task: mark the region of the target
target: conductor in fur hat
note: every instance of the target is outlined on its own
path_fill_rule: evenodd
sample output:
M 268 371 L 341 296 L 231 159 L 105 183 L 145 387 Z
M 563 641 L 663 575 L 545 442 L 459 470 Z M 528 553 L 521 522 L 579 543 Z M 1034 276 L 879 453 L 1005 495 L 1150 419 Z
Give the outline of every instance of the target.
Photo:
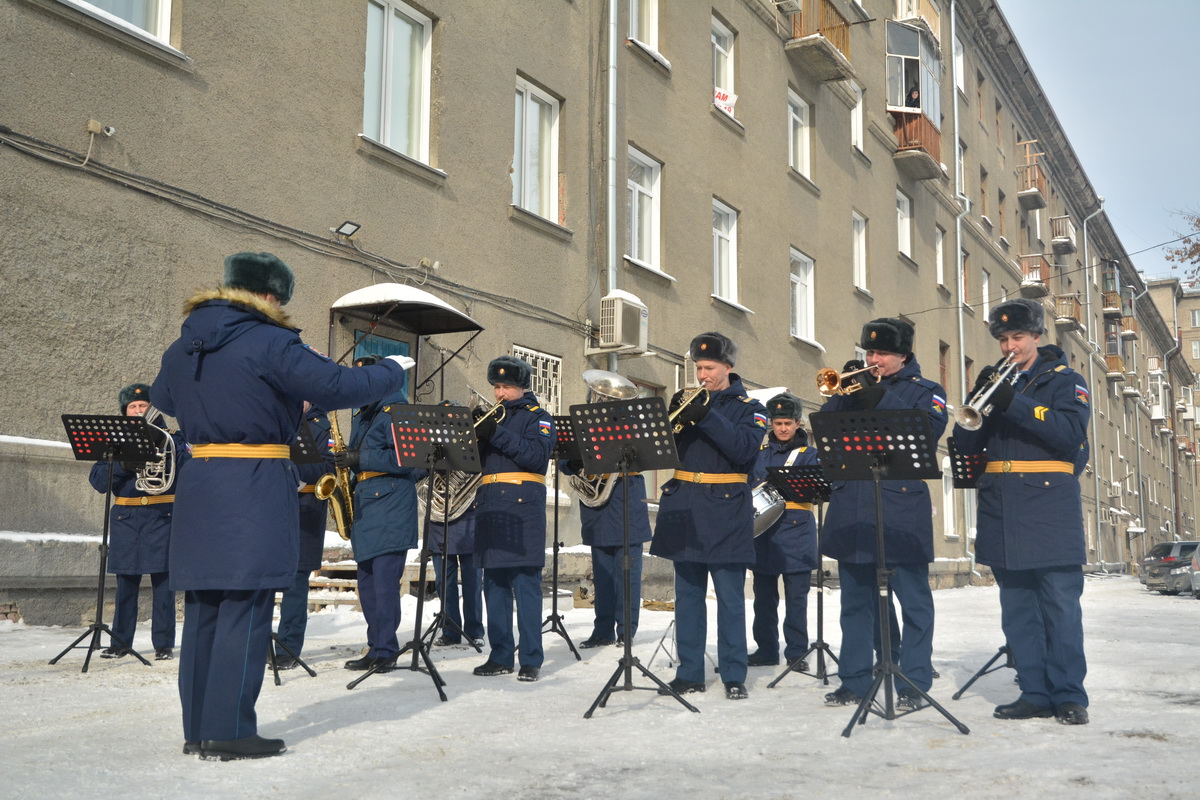
M 515 660 L 519 665 L 518 681 L 537 681 L 544 658 L 542 643 L 542 597 L 541 578 L 545 560 L 546 534 L 546 473 L 555 438 L 554 421 L 531 390 L 532 370 L 527 362 L 507 355 L 493 359 L 487 367 L 487 377 L 499 407 L 477 422 L 475 430 L 479 444 L 483 478 L 475 499 L 477 564 L 483 568 L 483 588 L 490 651 L 485 663 L 473 669 L 476 676 L 494 676 L 513 673 Z M 519 642 L 514 640 L 513 619 L 515 603 Z
M 295 287 L 293 272 L 279 257 L 269 253 L 243 252 L 226 257 L 223 285 L 195 293 L 185 304 L 181 336 L 167 348 L 149 396 L 154 405 L 177 419 L 194 455 L 179 471 L 170 550 L 171 587 L 185 592 L 185 621 L 180 651 L 179 681 L 185 753 L 219 761 L 279 755 L 286 749 L 283 740 L 258 736 L 255 706 L 262 683 L 270 639 L 273 595 L 294 584 L 300 542 L 298 488 L 303 482 L 289 455 L 306 399 L 324 409 L 364 406 L 400 389 L 406 376 L 397 356 L 363 368 L 341 367 L 303 342 L 284 309 Z
M 115 640 L 100 654 L 104 658 L 121 658 L 131 653 L 138 617 L 138 597 L 143 575 L 149 575 L 152 589 L 151 620 L 151 640 L 156 660 L 168 660 L 174 657 L 176 638 L 176 611 L 175 594 L 168 582 L 170 529 L 174 508 L 174 488 L 168 485 L 163 492 L 151 492 L 138 487 L 138 470 L 146 465 L 116 463 L 112 467 L 113 506 L 110 512 L 110 545 L 107 570 L 116 575 L 116 598 L 112 632 Z M 120 414 L 127 416 L 144 416 L 150 408 L 150 385 L 135 382 L 121 389 L 118 395 Z M 107 461 L 93 465 L 88 480 L 95 490 L 102 493 L 108 490 L 109 468 Z M 183 439 L 176 434 L 169 434 L 174 440 L 175 471 L 189 457 Z M 160 427 L 164 424 L 159 416 L 153 422 Z
M 707 635 L 707 586 L 711 577 L 716 592 L 718 668 L 727 699 L 746 699 L 747 656 L 744 583 L 747 567 L 755 562 L 752 494 L 748 480 L 755 467 L 768 418 L 762 404 L 748 396 L 739 375 L 733 371 L 737 357 L 737 346 L 725 335 L 711 331 L 695 337 L 689 347 L 698 383 L 705 390 L 689 400 L 681 390 L 670 401 L 677 425 L 683 426 L 674 439 L 682 467 L 664 484 L 650 552 L 675 563 L 675 617 L 679 664 L 671 688 L 678 693 L 705 692 L 705 646 Z
M 813 570 L 819 567 L 816 526 L 811 504 L 787 502 L 783 515 L 768 529 L 755 538 L 756 557 L 752 571 L 754 594 L 752 632 L 757 649 L 747 657 L 749 666 L 774 666 L 780 663 L 779 620 L 780 582 L 784 590 L 785 611 L 783 623 L 784 641 L 783 655 L 789 666 L 808 651 L 807 601 Z M 817 450 L 808 445 L 808 436 L 803 426 L 803 401 L 798 397 L 786 392 L 771 398 L 766 405 L 771 429 L 759 452 L 753 485 L 766 481 L 768 467 L 810 466 L 818 463 Z
M 998 341 L 1001 353 L 1016 365 L 1012 380 L 999 381 L 989 401 L 992 407 L 975 431 L 956 424 L 953 435 L 961 453 L 986 455 L 986 470 L 978 479 L 976 561 L 991 568 L 1000 590 L 1001 617 L 1005 640 L 1016 665 L 1020 694 L 1016 701 L 997 706 L 993 715 L 1000 719 L 1055 718 L 1066 725 L 1088 723 L 1088 696 L 1083 686 L 1086 670 L 1081 605 L 1086 544 L 1078 476 L 1088 459 L 1089 390 L 1083 377 L 1071 368 L 1061 347 L 1044 342 L 1044 310 L 1039 302 L 1020 298 L 994 306 L 989 315 L 989 332 Z M 994 380 L 997 367 L 982 369 L 973 391 L 973 397 Z
M 839 665 L 840 688 L 825 696 L 827 705 L 858 704 L 873 682 L 874 653 L 879 626 L 876 590 L 876 507 L 872 483 L 864 481 L 834 482 L 823 530 L 823 554 L 837 560 L 841 590 L 840 622 L 842 637 Z M 898 640 L 900 670 L 925 693 L 931 688 L 933 672 L 931 663 L 934 609 L 928 574 L 933 555 L 932 505 L 928 487 L 924 480 L 886 480 L 882 482 L 884 530 L 887 565 L 892 571 L 891 586 L 901 607 L 903 624 Z M 927 413 L 935 442 L 941 437 L 947 424 L 945 388 L 923 376 L 914 353 L 914 327 L 899 318 L 878 318 L 865 324 L 858 344 L 865 353 L 865 365 L 874 369 L 857 377 L 863 388 L 853 393 L 833 396 L 820 409 L 827 412 L 882 409 L 917 409 Z M 920 698 L 905 685 L 898 690 L 897 706 L 902 709 L 916 709 Z M 844 372 L 864 367 L 860 360 L 846 363 Z

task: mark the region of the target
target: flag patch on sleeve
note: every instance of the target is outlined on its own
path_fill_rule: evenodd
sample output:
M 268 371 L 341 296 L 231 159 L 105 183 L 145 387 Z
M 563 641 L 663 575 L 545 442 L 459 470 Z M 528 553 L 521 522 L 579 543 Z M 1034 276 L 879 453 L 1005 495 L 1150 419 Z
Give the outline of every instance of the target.
M 539 421 L 539 433 L 544 436 L 551 436 L 551 421 Z
M 328 356 L 316 349 L 310 344 L 304 343 L 303 346 L 306 349 L 322 359 L 327 361 L 331 360 Z
M 934 394 L 932 397 L 932 408 L 934 412 L 940 415 L 944 415 L 946 412 L 946 402 L 944 398 Z
M 754 421 L 756 425 L 762 428 L 767 428 L 767 418 L 766 414 L 758 412 L 754 412 Z
M 1075 388 L 1075 396 L 1077 401 L 1081 404 L 1086 406 L 1089 402 L 1089 394 L 1087 389 L 1083 386 L 1077 384 Z

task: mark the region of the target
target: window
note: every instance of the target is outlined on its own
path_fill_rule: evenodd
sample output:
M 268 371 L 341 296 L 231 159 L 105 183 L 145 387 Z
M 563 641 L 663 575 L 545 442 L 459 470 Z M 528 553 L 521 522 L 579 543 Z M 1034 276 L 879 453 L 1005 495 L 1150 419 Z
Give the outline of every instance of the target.
M 655 269 L 661 269 L 659 257 L 660 184 L 661 164 L 630 146 L 628 153 L 628 167 L 627 190 L 628 194 L 627 257 Z
M 960 273 L 960 296 L 962 304 L 969 308 L 971 296 L 968 277 L 968 271 L 969 253 L 964 249 L 960 249 L 961 264 Z
M 976 99 L 978 120 L 981 124 L 984 122 L 983 95 L 984 78 L 981 73 L 977 73 L 976 90 Z
M 736 100 L 734 76 L 734 54 L 735 34 L 714 16 L 711 21 L 712 63 L 714 96 L 714 104 L 732 116 Z
M 1191 327 L 1200 327 L 1200 309 L 1190 311 L 1191 323 Z
M 432 20 L 401 3 L 384 0 L 369 0 L 368 5 L 364 86 L 363 135 L 419 161 L 428 162 L 429 97 Z
M 852 212 L 852 276 L 854 287 L 867 291 L 867 219 L 856 212 Z
M 864 150 L 863 101 L 863 89 L 852 79 L 848 84 L 850 91 L 855 96 L 855 104 L 851 110 L 850 121 L 850 137 L 852 146 L 857 148 L 861 151 Z
M 950 386 L 949 357 L 950 349 L 949 344 L 943 341 L 939 341 L 939 383 L 944 387 Z
M 980 202 L 978 210 L 981 216 L 986 216 L 989 210 L 988 199 L 988 174 L 987 170 L 981 167 L 980 170 L 980 179 L 979 183 L 980 195 Z
M 1006 194 L 1002 191 L 998 191 L 998 199 L 997 210 L 999 234 L 1002 238 L 1006 236 Z
M 170 39 L 171 0 L 76 0 L 69 5 L 78 5 L 100 13 L 93 15 L 122 28 L 132 27 L 164 42 Z
M 912 252 L 912 237 L 911 232 L 912 210 L 912 201 L 906 194 L 898 190 L 896 197 L 898 244 L 899 252 L 911 258 Z
M 813 282 L 814 260 L 792 248 L 790 262 L 791 310 L 791 336 L 815 342 L 815 296 Z
M 945 286 L 945 273 L 944 248 L 945 230 L 939 226 L 935 226 L 935 261 L 936 281 L 939 286 Z
M 1200 340 L 1193 340 L 1191 343 L 1191 359 L 1200 359 Z
M 557 220 L 557 124 L 559 105 L 557 100 L 523 80 L 518 79 L 515 96 L 515 131 L 512 176 L 513 187 L 512 204 L 551 220 Z
M 994 117 L 995 125 L 996 143 L 998 148 L 1002 146 L 1002 127 L 1001 123 L 1002 113 L 1002 106 L 998 99 L 995 104 L 995 113 Z
M 888 20 L 887 28 L 887 106 L 909 111 L 920 110 L 938 130 L 941 126 L 940 91 L 941 64 L 936 48 L 918 28 Z M 910 96 L 915 89 L 918 95 L 915 101 Z
M 985 322 L 990 313 L 990 274 L 988 270 L 982 270 L 981 279 L 981 305 Z
M 528 363 L 531 367 L 531 390 L 537 397 L 541 406 L 553 415 L 560 414 L 562 358 L 513 344 L 511 355 Z
M 658 0 L 630 0 L 630 29 L 629 38 L 638 41 L 654 50 L 658 50 Z
M 960 38 L 955 35 L 953 50 L 953 65 L 955 76 L 956 89 L 965 93 L 965 78 L 964 49 L 963 44 Z
M 789 90 L 788 112 L 789 148 L 789 164 L 792 169 L 804 176 L 811 178 L 810 169 L 810 124 L 809 120 L 810 106 L 794 92 Z
M 960 138 L 956 152 L 956 172 L 955 174 L 958 194 L 964 197 L 967 197 L 966 172 L 966 157 L 967 147 L 964 142 Z
M 714 198 L 713 203 L 713 260 L 714 296 L 737 303 L 738 298 L 737 285 L 737 212 Z

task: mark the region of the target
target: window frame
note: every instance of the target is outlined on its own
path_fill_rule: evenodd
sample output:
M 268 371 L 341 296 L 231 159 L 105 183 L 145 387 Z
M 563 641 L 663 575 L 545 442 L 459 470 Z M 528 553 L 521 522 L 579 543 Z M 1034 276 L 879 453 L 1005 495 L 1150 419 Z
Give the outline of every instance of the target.
M 57 0 L 60 2 L 92 17 L 139 38 L 149 37 L 151 41 L 174 49 L 170 44 L 173 6 L 172 0 L 152 0 L 156 5 L 156 20 L 155 31 L 145 28 L 87 0 Z
M 1191 327 L 1195 328 L 1200 327 L 1200 309 L 1193 309 L 1190 311 Z
M 713 105 L 734 117 L 734 102 L 728 102 L 724 105 L 717 103 L 717 94 L 722 90 L 728 94 L 730 101 L 736 100 L 736 81 L 735 58 L 737 39 L 736 33 L 721 21 L 716 15 L 712 15 L 710 29 L 710 50 L 712 57 Z M 721 54 L 723 62 L 722 77 L 728 79 L 728 85 L 718 81 L 718 53 Z M 729 38 L 729 46 L 727 50 L 722 47 L 717 40 L 718 36 Z
M 790 321 L 790 335 L 798 339 L 816 344 L 815 325 L 815 260 L 794 247 L 789 251 Z
M 728 231 L 721 231 L 713 224 L 713 297 L 739 305 L 737 250 L 738 226 L 739 212 L 713 196 L 712 201 L 713 216 L 719 214 L 732 221 Z M 728 261 L 724 266 L 727 284 L 733 289 L 731 294 L 722 293 L 722 266 L 719 262 L 719 244 L 723 238 L 727 243 Z
M 898 188 L 896 194 L 897 226 L 897 243 L 899 252 L 910 259 L 912 258 L 912 239 L 913 205 L 912 198 Z
M 662 272 L 661 256 L 661 177 L 662 163 L 630 144 L 627 150 L 627 162 L 632 161 L 650 170 L 650 190 L 636 183 L 627 175 L 627 205 L 626 209 L 628 225 L 625 258 L 643 266 Z M 645 198 L 649 198 L 650 206 L 650 250 L 647 258 L 643 258 L 641 253 L 634 254 L 634 238 L 638 229 L 633 200 L 638 199 L 639 209 L 642 202 L 646 202 Z
M 659 46 L 658 37 L 658 27 L 659 17 L 658 0 L 629 0 L 629 39 L 638 42 L 653 50 L 657 51 Z
M 937 285 L 945 287 L 945 246 L 944 248 L 946 230 L 939 225 L 935 225 L 935 238 L 934 242 L 935 258 L 935 275 Z
M 790 168 L 806 178 L 812 180 L 811 137 L 812 127 L 811 118 L 812 106 L 793 90 L 789 88 L 788 93 L 788 156 Z M 801 152 L 796 153 L 799 142 Z
M 516 109 L 514 105 L 514 147 L 512 169 L 513 190 L 512 205 L 557 224 L 559 213 L 558 186 L 558 151 L 560 104 L 558 99 L 530 81 L 518 75 L 515 90 L 518 97 L 524 92 L 523 112 L 519 133 L 517 128 Z M 528 150 L 525 137 L 530 116 L 530 109 L 537 105 L 529 101 L 531 97 L 549 106 L 551 117 L 549 125 L 546 159 L 549 163 L 545 208 L 533 208 L 525 203 L 528 199 L 525 156 Z M 518 153 L 522 162 L 518 168 Z M 518 142 L 518 132 L 522 138 Z M 520 178 L 521 184 L 516 183 Z
M 868 243 L 867 238 L 869 219 L 864 215 L 852 209 L 852 245 L 851 254 L 852 282 L 854 287 L 864 292 L 868 292 Z
M 424 14 L 401 0 L 368 0 L 367 5 L 380 7 L 383 12 L 384 27 L 381 33 L 382 47 L 377 104 L 378 125 L 375 130 L 367 131 L 368 94 L 365 75 L 371 64 L 365 65 L 362 131 L 364 137 L 385 147 L 424 164 L 429 164 L 432 57 L 432 37 L 433 19 Z M 394 53 L 391 44 L 396 15 L 402 15 L 421 27 L 420 75 L 414 76 L 420 95 L 417 101 L 416 141 L 411 153 L 398 144 L 391 127 L 396 96 L 392 82 Z M 370 17 L 368 15 L 366 45 L 368 52 L 365 57 L 370 60 L 369 51 L 371 39 Z
M 848 83 L 848 88 L 857 101 L 851 109 L 850 118 L 850 132 L 851 146 L 865 153 L 864 127 L 864 92 L 862 87 L 855 81 L 851 79 Z

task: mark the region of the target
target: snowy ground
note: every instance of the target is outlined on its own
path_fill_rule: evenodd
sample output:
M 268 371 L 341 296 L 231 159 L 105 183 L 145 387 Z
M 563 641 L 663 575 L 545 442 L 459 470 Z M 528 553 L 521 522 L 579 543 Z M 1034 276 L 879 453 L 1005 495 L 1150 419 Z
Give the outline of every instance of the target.
M 314 680 L 300 671 L 286 672 L 280 688 L 266 681 L 258 706 L 261 733 L 286 738 L 289 750 L 283 757 L 226 764 L 182 756 L 175 661 L 145 667 L 128 658 L 115 662 L 94 658 L 88 674 L 80 674 L 84 651 L 73 652 L 53 667 L 46 663 L 82 630 L 0 624 L 0 731 L 4 753 L 0 797 L 385 797 L 420 794 L 430 797 L 549 798 L 903 797 L 1060 798 L 1196 797 L 1200 718 L 1200 601 L 1150 594 L 1131 577 L 1089 578 L 1084 596 L 1092 724 L 1066 727 L 1052 720 L 1004 721 L 992 719 L 992 706 L 1016 698 L 1011 669 L 984 677 L 958 702 L 950 697 L 1000 646 L 997 594 L 993 586 L 938 591 L 934 696 L 972 730 L 964 736 L 931 708 L 889 723 L 873 716 L 848 739 L 840 735 L 852 711 L 823 707 L 824 686 L 809 677 L 790 675 L 775 689 L 766 689 L 778 669 L 752 669 L 747 702 L 728 702 L 715 682 L 706 694 L 689 696 L 703 713 L 690 713 L 672 699 L 644 691 L 618 693 L 588 721 L 582 717 L 617 665 L 618 649 L 588 650 L 578 664 L 560 637 L 547 637 L 542 681 L 524 685 L 513 677 L 475 678 L 469 671 L 483 659 L 465 647 L 433 651 L 450 699 L 441 703 L 427 675 L 406 671 L 374 676 L 351 692 L 341 663 L 361 648 L 366 630 L 359 615 L 342 609 L 312 616 L 305 656 L 319 673 Z M 669 613 L 644 611 L 635 654 L 647 661 L 671 618 Z M 576 643 L 590 633 L 590 609 L 567 611 L 566 626 Z M 826 599 L 827 637 L 837 651 L 837 594 Z M 661 652 L 650 667 L 662 678 L 674 677 Z M 135 644 L 149 652 L 148 624 L 142 624 Z M 414 613 L 405 600 L 406 631 Z M 715 625 L 710 599 L 710 642 Z

